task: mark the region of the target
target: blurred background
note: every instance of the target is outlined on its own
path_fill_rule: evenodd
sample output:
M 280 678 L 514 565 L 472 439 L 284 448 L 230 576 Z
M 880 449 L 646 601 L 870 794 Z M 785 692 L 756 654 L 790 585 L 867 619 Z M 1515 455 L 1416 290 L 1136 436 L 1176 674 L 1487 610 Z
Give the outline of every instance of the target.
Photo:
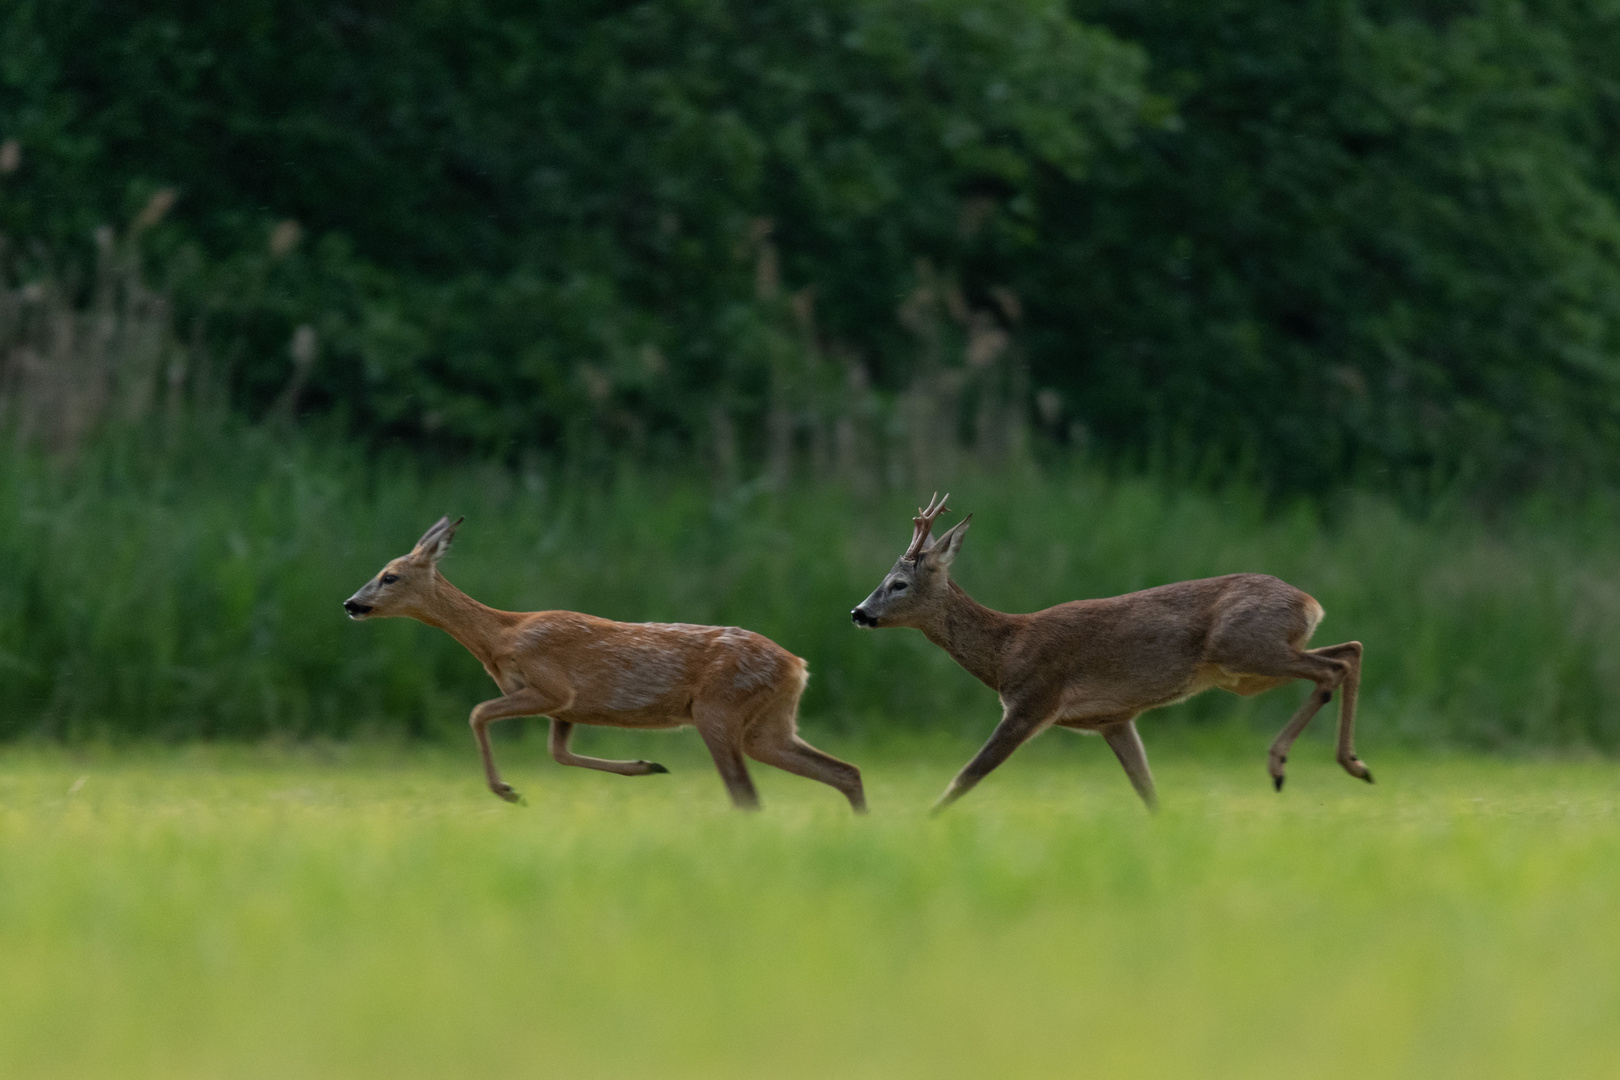
M 1615 750 L 1620 736 L 1620 65 L 1620 6 L 1610 0 L 1534 4 L 1221 0 L 781 0 L 602 3 L 11 0 L 0 26 L 0 738 L 464 736 L 466 710 L 492 692 L 481 669 L 444 635 L 412 623 L 346 624 L 339 602 L 443 512 L 468 516 L 446 575 L 483 601 L 508 609 L 578 608 L 609 617 L 745 624 L 811 660 L 806 726 L 851 736 L 989 729 L 995 698 L 915 633 L 858 634 L 847 615 L 905 547 L 913 508 L 938 488 L 976 519 L 955 575 L 982 603 L 1012 611 L 1232 570 L 1275 572 L 1317 596 L 1329 612 L 1316 643 L 1366 642 L 1362 743 Z M 1299 700 L 1284 690 L 1255 700 L 1210 694 L 1154 723 L 1273 727 Z

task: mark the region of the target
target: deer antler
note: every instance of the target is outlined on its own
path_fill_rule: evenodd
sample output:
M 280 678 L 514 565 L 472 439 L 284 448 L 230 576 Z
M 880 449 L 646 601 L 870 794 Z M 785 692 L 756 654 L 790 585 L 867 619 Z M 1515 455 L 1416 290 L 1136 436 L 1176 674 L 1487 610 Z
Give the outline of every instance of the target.
M 903 558 L 914 561 L 920 557 L 923 551 L 923 546 L 929 536 L 934 520 L 943 513 L 951 512 L 945 502 L 949 497 L 948 492 L 944 498 L 939 498 L 937 491 L 926 508 L 919 508 L 919 516 L 914 518 L 914 534 L 911 544 Z

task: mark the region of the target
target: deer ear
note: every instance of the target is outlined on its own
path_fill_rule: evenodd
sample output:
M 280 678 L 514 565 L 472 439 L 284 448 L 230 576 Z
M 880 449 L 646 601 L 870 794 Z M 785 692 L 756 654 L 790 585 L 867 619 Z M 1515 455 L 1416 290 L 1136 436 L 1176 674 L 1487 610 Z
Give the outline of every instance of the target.
M 925 556 L 932 564 L 941 568 L 948 568 L 959 553 L 963 538 L 972 518 L 970 514 L 939 537 L 927 551 Z
M 428 529 L 417 543 L 411 554 L 416 561 L 428 564 L 436 564 L 447 551 L 458 527 L 464 520 L 464 516 L 452 522 L 446 515 Z

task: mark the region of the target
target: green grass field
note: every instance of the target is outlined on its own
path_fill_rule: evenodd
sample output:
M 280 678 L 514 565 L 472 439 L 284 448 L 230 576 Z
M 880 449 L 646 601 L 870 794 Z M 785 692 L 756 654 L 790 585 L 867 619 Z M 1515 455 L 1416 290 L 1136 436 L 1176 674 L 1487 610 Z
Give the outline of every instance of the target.
M 974 747 L 957 739 L 866 747 L 810 736 L 864 765 L 875 813 L 857 820 L 823 787 L 756 766 L 767 809 L 756 817 L 732 812 L 694 737 L 583 733 L 586 752 L 634 752 L 664 759 L 673 775 L 628 779 L 555 767 L 533 735 L 500 744 L 503 765 L 530 805 L 510 808 L 483 791 L 472 751 L 365 744 L 101 749 L 11 745 L 0 759 L 0 1075 L 23 1077 L 1211 1077 L 1610 1077 L 1620 1056 L 1620 765 L 1600 760 L 1518 760 L 1363 749 L 1380 782 L 1370 788 L 1339 773 L 1319 732 L 1294 751 L 1288 790 L 1273 795 L 1263 772 L 1265 736 L 1156 731 L 1145 725 L 1165 809 L 1154 819 L 1143 813 L 1101 741 L 1054 733 L 1039 739 L 944 817 L 930 820 L 925 808 Z
M 16 453 L 0 463 L 0 740 L 343 738 L 363 734 L 465 738 L 467 710 L 494 690 L 482 668 L 445 634 L 402 619 L 356 627 L 338 605 L 443 512 L 468 518 L 443 568 L 453 582 L 486 603 L 515 610 L 570 609 L 628 621 L 681 621 L 743 626 L 768 635 L 812 665 L 804 715 L 840 735 L 981 732 L 996 697 L 916 632 L 857 632 L 848 615 L 904 550 L 925 487 L 872 493 L 806 479 L 774 491 L 757 483 L 724 492 L 691 471 L 626 467 L 610 478 L 380 458 L 314 438 L 249 431 L 199 437 L 176 448 L 108 442 L 69 464 Z M 981 603 L 1013 612 L 1237 570 L 1273 573 L 1312 593 L 1328 610 L 1317 645 L 1360 639 L 1367 646 L 1361 725 L 1380 746 L 1620 752 L 1620 506 L 1620 500 L 1596 494 L 1583 504 L 1523 503 L 1493 519 L 1462 507 L 1417 521 L 1375 496 L 1344 494 L 1319 509 L 1267 507 L 1251 492 L 1202 490 L 1069 461 L 1046 469 L 951 476 L 952 508 L 975 519 L 952 576 Z M 1237 718 L 1258 730 L 1279 729 L 1298 701 L 1287 693 L 1240 699 L 1218 693 L 1177 708 L 1174 722 L 1195 726 Z

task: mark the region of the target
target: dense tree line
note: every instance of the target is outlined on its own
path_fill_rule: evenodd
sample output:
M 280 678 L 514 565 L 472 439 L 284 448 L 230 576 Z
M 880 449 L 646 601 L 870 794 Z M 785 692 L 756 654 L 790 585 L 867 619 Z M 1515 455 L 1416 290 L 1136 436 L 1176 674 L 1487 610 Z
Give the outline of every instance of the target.
M 1175 96 L 1179 122 L 1174 130 L 1147 133 L 1126 165 L 1075 203 L 1032 293 L 1052 300 L 1040 313 L 1057 351 L 1077 360 L 1074 388 L 1094 396 L 1091 415 L 1116 445 L 1153 430 L 1156 438 L 1253 455 L 1272 481 L 1291 488 L 1320 485 L 1346 473 L 1418 485 L 1453 476 L 1522 487 L 1544 479 L 1614 476 L 1620 436 L 1620 6 L 1614 3 L 1380 2 L 1279 5 L 1240 1 L 1141 3 L 1082 4 L 1085 14 L 1149 50 L 1156 84 Z
M 1280 489 L 1313 489 L 1347 477 L 1421 484 L 1458 475 L 1495 482 L 1615 475 L 1620 459 L 1620 5 L 1610 0 L 1510 3 L 1037 0 L 802 0 L 515 3 L 498 0 L 248 0 L 234 4 L 18 0 L 0 18 L 0 134 L 21 152 L 0 180 L 0 218 L 15 275 L 76 272 L 98 224 L 128 222 L 166 188 L 179 198 L 145 240 L 152 266 L 249 415 L 272 408 L 294 375 L 288 343 L 319 341 L 302 400 L 372 437 L 400 435 L 492 452 L 568 446 L 597 435 L 652 451 L 700 445 L 720 414 L 757 440 L 783 355 L 810 350 L 895 391 L 932 355 L 904 300 L 933 281 L 961 327 L 989 320 L 1014 336 L 1052 439 L 1247 468 Z

